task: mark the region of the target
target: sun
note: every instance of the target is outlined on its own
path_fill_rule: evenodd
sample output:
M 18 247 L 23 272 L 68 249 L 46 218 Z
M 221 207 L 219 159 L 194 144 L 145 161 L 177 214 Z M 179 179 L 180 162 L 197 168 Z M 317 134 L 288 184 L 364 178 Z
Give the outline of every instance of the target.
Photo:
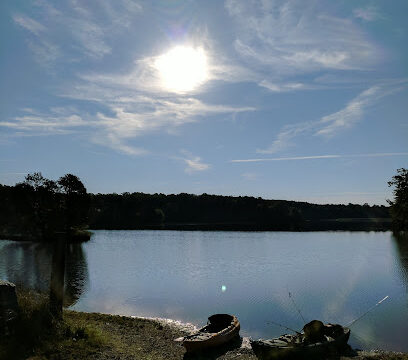
M 173 48 L 166 53 L 158 57 L 155 62 L 155 66 L 159 73 L 163 87 L 171 91 L 182 93 L 191 91 L 195 89 L 208 79 L 207 56 L 202 48 L 195 48 L 187 46 L 178 46 Z

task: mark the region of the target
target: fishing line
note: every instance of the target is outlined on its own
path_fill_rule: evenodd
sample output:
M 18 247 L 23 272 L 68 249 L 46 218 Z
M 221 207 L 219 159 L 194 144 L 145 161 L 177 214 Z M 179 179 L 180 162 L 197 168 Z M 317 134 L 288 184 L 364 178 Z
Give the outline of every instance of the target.
M 300 334 L 300 332 L 289 327 L 283 325 L 279 323 L 272 321 L 268 321 L 265 323 L 269 324 L 273 324 L 283 328 L 287 330 L 289 330 L 296 333 L 296 334 Z
M 306 321 L 303 316 L 299 308 L 298 308 L 290 291 L 288 291 L 289 297 L 294 305 L 296 309 L 303 321 L 303 324 L 306 324 Z
M 350 327 L 355 323 L 355 322 L 359 320 L 372 310 L 383 302 L 390 297 L 387 295 L 364 313 L 360 316 L 345 326 Z

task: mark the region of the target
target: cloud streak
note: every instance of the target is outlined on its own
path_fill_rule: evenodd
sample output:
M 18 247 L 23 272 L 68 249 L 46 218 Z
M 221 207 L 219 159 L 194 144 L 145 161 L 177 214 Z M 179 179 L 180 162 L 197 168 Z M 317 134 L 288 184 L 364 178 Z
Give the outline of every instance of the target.
M 196 122 L 208 116 L 220 114 L 235 114 L 241 112 L 254 110 L 253 108 L 208 104 L 196 98 L 175 96 L 171 97 L 150 96 L 143 94 L 136 90 L 123 89 L 115 91 L 106 86 L 96 87 L 93 83 L 88 86 L 74 89 L 67 97 L 84 101 L 98 102 L 103 111 L 99 111 L 95 113 L 84 113 L 73 107 L 52 108 L 48 112 L 37 112 L 31 109 L 25 109 L 25 114 L 14 118 L 8 121 L 1 121 L 0 125 L 22 135 L 30 136 L 39 135 L 53 135 L 64 134 L 81 131 L 90 134 L 90 139 L 97 144 L 107 146 L 120 152 L 130 155 L 145 155 L 149 150 L 127 144 L 127 142 L 148 134 L 162 132 L 173 135 L 175 130 L 186 124 Z M 192 170 L 196 162 L 196 169 L 199 169 L 199 161 L 193 159 L 189 165 Z
M 366 111 L 373 105 L 382 98 L 402 89 L 402 87 L 379 85 L 375 85 L 363 91 L 350 101 L 340 110 L 331 114 L 323 116 L 319 120 L 306 122 L 302 122 L 295 124 L 284 126 L 278 134 L 270 146 L 264 149 L 258 149 L 257 153 L 270 154 L 276 153 L 287 148 L 293 144 L 293 139 L 299 136 L 306 135 L 311 135 L 329 138 L 334 136 L 344 130 L 352 127 L 363 118 Z
M 203 162 L 202 158 L 194 155 L 190 152 L 186 150 L 183 149 L 179 151 L 184 155 L 182 156 L 173 156 L 172 159 L 183 162 L 187 165 L 185 169 L 184 170 L 187 174 L 191 174 L 190 175 L 194 173 L 206 171 L 210 169 L 211 165 L 207 163 Z
M 38 113 L 34 111 L 24 111 L 24 115 L 0 122 L 0 126 L 8 128 L 20 136 L 65 134 L 79 131 L 90 134 L 89 138 L 95 143 L 104 145 L 129 155 L 141 155 L 150 151 L 134 145 L 136 138 L 155 132 L 173 134 L 183 125 L 199 121 L 206 117 L 222 114 L 234 114 L 247 111 L 254 111 L 252 107 L 209 104 L 196 97 L 200 89 L 185 96 L 181 94 L 171 94 L 164 88 L 155 64 L 158 56 L 145 56 L 136 60 L 133 67 L 125 73 L 90 73 L 86 71 L 75 75 L 74 80 L 62 87 L 58 96 L 67 100 L 82 104 L 92 105 L 93 110 L 84 112 L 66 106 L 63 112 L 56 112 L 52 109 Z M 39 0 L 35 3 L 48 15 L 47 28 L 38 21 L 21 16 L 15 18 L 15 22 L 36 36 L 29 39 L 29 45 L 35 56 L 36 60 L 44 65 L 52 65 L 60 60 L 62 56 L 69 57 L 77 56 L 79 48 L 81 57 L 74 61 L 82 60 L 81 55 L 97 61 L 112 51 L 108 40 L 120 30 L 130 25 L 134 21 L 134 17 L 144 9 L 134 1 L 124 0 L 113 2 L 101 0 L 92 12 L 88 9 L 87 4 L 76 0 L 55 7 L 45 0 Z M 57 47 L 52 33 L 59 29 L 73 40 L 72 50 L 68 56 Z M 228 70 L 232 71 L 230 65 L 212 64 L 210 79 L 217 79 Z M 199 171 L 201 162 L 196 159 L 189 159 L 190 163 L 189 168 Z M 112 23 L 122 22 L 114 29 Z M 226 75 L 233 82 L 233 76 Z
M 20 14 L 16 14 L 12 17 L 14 22 L 38 37 L 42 32 L 46 31 L 46 27 L 42 25 L 42 24 L 31 18 L 27 16 Z
M 382 17 L 376 8 L 372 6 L 369 6 L 365 8 L 357 8 L 353 10 L 353 13 L 354 17 L 361 19 L 365 21 L 370 22 L 378 19 Z
M 184 160 L 187 165 L 187 169 L 186 167 L 185 172 L 191 174 L 195 172 L 200 172 L 208 170 L 210 167 L 210 165 L 203 162 L 202 163 L 202 159 L 199 157 L 194 157 L 190 159 L 184 159 Z
M 308 2 L 299 0 L 283 1 L 278 0 L 262 1 L 226 0 L 225 6 L 229 14 L 234 20 L 237 26 L 237 36 L 234 44 L 236 52 L 249 61 L 256 61 L 258 65 L 272 68 L 280 73 L 307 72 L 323 69 L 366 69 L 371 67 L 375 58 L 379 56 L 379 50 L 365 36 L 362 30 L 349 19 L 332 16 L 325 11 L 325 7 L 320 1 Z
M 398 152 L 394 153 L 382 153 L 360 154 L 333 154 L 323 155 L 303 156 L 287 157 L 265 158 L 242 159 L 238 159 L 232 160 L 229 162 L 236 163 L 262 162 L 287 161 L 291 161 L 314 160 L 330 159 L 351 158 L 378 158 L 385 157 L 404 156 L 408 156 L 408 152 Z
M 379 86 L 374 86 L 362 92 L 347 104 L 346 107 L 339 111 L 321 118 L 316 127 L 322 126 L 316 130 L 314 135 L 333 136 L 340 130 L 352 127 L 356 122 L 362 118 L 365 110 L 386 94 Z
M 287 92 L 300 90 L 311 89 L 310 85 L 306 85 L 302 83 L 296 82 L 298 83 L 273 83 L 267 80 L 263 80 L 258 84 L 261 86 L 273 92 L 277 92 L 278 93 L 283 92 Z
M 13 14 L 13 21 L 20 26 L 35 36 L 28 40 L 29 47 L 33 52 L 35 60 L 42 65 L 49 67 L 59 61 L 65 63 L 71 61 L 78 61 L 78 58 L 85 57 L 98 60 L 111 53 L 112 49 L 108 43 L 114 33 L 126 29 L 134 20 L 135 15 L 142 11 L 142 7 L 137 3 L 130 0 L 118 0 L 113 3 L 105 0 L 98 1 L 91 11 L 85 3 L 73 0 L 55 6 L 45 0 L 36 0 L 35 5 L 41 9 L 41 14 L 34 19 L 23 14 Z M 66 38 L 65 42 L 72 44 L 63 52 L 58 45 L 61 41 L 61 35 Z

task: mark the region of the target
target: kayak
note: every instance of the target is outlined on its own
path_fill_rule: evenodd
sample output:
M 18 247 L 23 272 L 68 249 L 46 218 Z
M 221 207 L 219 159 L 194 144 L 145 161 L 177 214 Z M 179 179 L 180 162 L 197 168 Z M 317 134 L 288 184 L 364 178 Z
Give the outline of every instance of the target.
M 319 321 L 315 320 L 304 326 L 302 333 L 293 334 L 286 334 L 274 339 L 251 341 L 251 347 L 258 358 L 262 360 L 268 360 L 296 358 L 318 358 L 339 350 L 346 345 L 350 335 L 350 329 L 337 324 L 324 324 Z M 314 329 L 317 327 L 318 331 L 309 330 Z
M 222 345 L 239 336 L 240 324 L 236 316 L 227 314 L 214 314 L 208 318 L 208 322 L 207 325 L 200 329 L 194 334 L 177 339 L 175 341 L 182 341 L 183 344 L 187 352 L 195 352 Z

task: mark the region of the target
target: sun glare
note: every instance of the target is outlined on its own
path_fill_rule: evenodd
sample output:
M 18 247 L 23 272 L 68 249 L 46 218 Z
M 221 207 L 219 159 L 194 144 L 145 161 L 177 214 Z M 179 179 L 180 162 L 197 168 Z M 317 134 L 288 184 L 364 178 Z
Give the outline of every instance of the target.
M 207 59 L 203 49 L 184 46 L 177 46 L 161 56 L 156 60 L 155 65 L 156 69 L 158 70 L 164 87 L 171 91 L 178 92 L 187 92 L 195 89 L 207 79 Z

